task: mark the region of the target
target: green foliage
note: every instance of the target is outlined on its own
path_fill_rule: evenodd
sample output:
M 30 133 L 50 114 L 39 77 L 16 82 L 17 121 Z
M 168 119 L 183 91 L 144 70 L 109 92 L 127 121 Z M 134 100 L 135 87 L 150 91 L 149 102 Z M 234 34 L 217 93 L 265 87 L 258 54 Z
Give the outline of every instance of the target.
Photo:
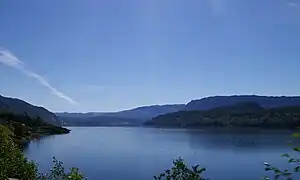
M 53 168 L 48 172 L 50 173 L 40 174 L 38 178 L 40 180 L 85 180 L 86 178 L 79 170 L 78 168 L 71 168 L 69 172 L 67 173 L 66 173 L 62 162 L 55 159 L 55 156 L 53 159 Z
M 281 156 L 286 158 L 288 159 L 288 163 L 290 163 L 294 165 L 294 167 L 292 171 L 287 169 L 283 170 L 281 170 L 278 168 L 271 165 L 267 163 L 263 164 L 265 165 L 265 170 L 268 171 L 272 171 L 274 174 L 274 178 L 277 180 L 278 178 L 282 178 L 287 180 L 291 180 L 293 175 L 293 173 L 299 173 L 300 171 L 300 158 L 298 157 L 292 157 L 288 154 L 282 154 Z M 294 148 L 294 152 L 295 151 L 299 153 L 300 152 L 300 148 Z M 265 180 L 269 180 L 269 177 L 265 177 Z
M 6 127 L 1 125 L 0 126 L 0 179 L 3 180 L 10 178 L 14 178 L 26 180 L 82 180 L 86 179 L 82 173 L 76 168 L 71 168 L 68 173 L 65 172 L 62 161 L 57 161 L 54 157 L 53 162 L 54 164 L 52 169 L 50 170 L 48 174 L 42 174 L 38 175 L 38 170 L 37 165 L 33 162 L 26 159 L 19 148 L 13 141 L 9 135 L 13 133 Z
M 44 126 L 50 125 L 50 124 L 44 121 L 39 117 L 33 118 L 28 116 L 27 113 L 23 114 L 16 114 L 9 112 L 1 112 L 0 114 L 0 118 L 4 120 L 9 121 L 17 122 L 23 124 L 27 126 L 33 127 Z
M 156 117 L 151 120 L 146 122 L 145 125 L 158 126 L 185 127 L 213 126 L 222 126 L 229 127 L 234 126 L 238 127 L 242 126 L 249 127 L 262 127 L 285 128 L 294 128 L 300 125 L 300 106 L 294 107 L 285 107 L 281 108 L 265 109 L 254 103 L 240 103 L 232 106 L 222 107 L 206 110 L 182 111 L 161 115 Z
M 300 158 L 299 156 L 295 157 L 290 156 L 292 155 L 287 154 L 283 154 L 280 156 L 287 158 L 288 162 L 289 163 L 294 165 L 293 170 L 287 170 L 289 169 L 282 170 L 267 163 L 264 164 L 265 168 L 266 171 L 270 171 L 274 173 L 274 177 L 276 180 L 280 178 L 286 179 L 287 180 L 291 180 L 293 176 L 293 173 L 299 173 L 300 171 Z M 298 153 L 300 153 L 300 147 L 295 147 L 297 148 L 293 148 L 294 151 Z M 300 137 L 300 134 L 298 133 L 294 133 L 293 136 L 296 137 Z M 270 178 L 266 176 L 264 179 L 267 180 L 271 179 Z
M 157 180 L 205 180 L 205 178 L 203 178 L 201 174 L 207 169 L 203 168 L 200 168 L 199 165 L 193 166 L 192 169 L 189 169 L 185 164 L 183 160 L 183 159 L 180 158 L 175 160 L 174 159 L 173 164 L 174 166 L 170 169 L 166 170 L 158 176 L 154 176 L 154 179 Z
M 41 118 L 47 122 L 52 124 L 59 125 L 60 123 L 57 119 L 56 115 L 53 113 L 42 107 L 33 106 L 33 105 L 28 103 L 24 101 L 19 99 L 13 98 L 4 97 L 0 95 L 0 113 L 3 112 L 7 112 L 7 113 L 11 112 L 15 114 L 23 114 L 27 116 L 34 117 L 40 116 Z
M 23 124 L 16 122 L 18 123 L 15 123 L 13 124 L 14 128 L 14 134 L 19 137 L 22 137 L 30 135 L 30 134 L 26 126 Z
M 0 170 L 1 168 L 0 175 L 0 179 L 16 178 L 20 179 L 31 180 L 35 180 L 36 178 L 37 171 L 37 167 L 35 163 L 31 161 L 28 161 L 14 143 L 12 139 L 10 138 L 8 134 L 10 130 L 7 128 L 1 125 L 0 130 Z
M 71 131 L 67 129 L 62 127 L 55 126 L 44 121 L 39 117 L 35 118 L 33 118 L 29 117 L 26 113 L 23 115 L 14 114 L 9 112 L 0 112 L 0 124 L 2 124 L 7 127 L 14 133 L 9 135 L 17 145 L 18 144 L 21 147 L 25 144 L 31 139 L 35 138 L 36 137 L 54 134 L 65 134 L 70 132 Z

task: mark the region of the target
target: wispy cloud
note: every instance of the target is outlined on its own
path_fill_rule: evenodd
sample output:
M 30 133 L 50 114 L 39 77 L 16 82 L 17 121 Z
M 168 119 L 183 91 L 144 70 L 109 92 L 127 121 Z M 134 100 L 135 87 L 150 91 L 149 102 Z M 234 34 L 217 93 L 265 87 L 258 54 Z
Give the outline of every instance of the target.
M 48 83 L 46 79 L 40 75 L 35 73 L 34 72 L 29 70 L 22 61 L 17 58 L 14 54 L 9 51 L 5 49 L 0 47 L 0 63 L 1 63 L 12 68 L 14 68 L 18 70 L 24 74 L 37 80 L 40 84 L 49 89 L 52 93 L 60 98 L 64 99 L 70 103 L 76 105 L 78 105 L 78 102 L 77 102 L 71 98 L 59 91 Z
M 215 16 L 219 16 L 223 14 L 225 6 L 224 8 L 224 1 L 222 0 L 208 0 L 209 2 L 210 7 L 213 15 Z
M 300 10 L 300 2 L 298 1 L 289 1 L 287 4 L 288 7 L 292 9 L 294 9 L 298 11 Z
M 82 88 L 89 90 L 93 90 L 97 91 L 102 90 L 106 90 L 121 89 L 141 89 L 145 88 L 143 86 L 131 85 L 98 85 L 86 84 L 81 86 L 84 87 Z
M 300 2 L 294 1 L 290 1 L 286 3 L 288 4 L 287 5 L 290 7 L 297 7 L 300 5 L 298 3 Z

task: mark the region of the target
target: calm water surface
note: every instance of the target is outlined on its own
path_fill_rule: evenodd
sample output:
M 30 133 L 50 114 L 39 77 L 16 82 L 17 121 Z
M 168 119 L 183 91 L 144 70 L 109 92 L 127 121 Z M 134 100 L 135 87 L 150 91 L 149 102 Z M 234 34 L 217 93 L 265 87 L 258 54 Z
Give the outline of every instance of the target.
M 243 129 L 238 131 L 234 130 L 214 129 L 197 130 L 175 129 L 143 128 L 101 127 L 73 127 L 71 133 L 66 135 L 58 135 L 46 137 L 42 139 L 31 142 L 25 153 L 30 159 L 34 160 L 39 164 L 42 171 L 46 171 L 52 166 L 52 157 L 54 156 L 58 159 L 63 161 L 66 167 L 74 166 L 80 168 L 90 180 L 117 180 L 121 179 L 140 180 L 150 180 L 165 169 L 172 166 L 172 160 L 176 157 L 182 157 L 190 165 L 199 164 L 203 167 L 207 167 L 207 172 L 204 173 L 205 177 L 215 180 L 229 180 L 236 179 L 253 180 L 269 174 L 264 172 L 263 163 L 266 161 L 280 167 L 288 167 L 285 159 L 281 158 L 279 154 L 292 152 L 289 142 L 291 139 L 295 143 L 299 143 L 290 136 L 291 132 L 277 131 L 267 131 Z

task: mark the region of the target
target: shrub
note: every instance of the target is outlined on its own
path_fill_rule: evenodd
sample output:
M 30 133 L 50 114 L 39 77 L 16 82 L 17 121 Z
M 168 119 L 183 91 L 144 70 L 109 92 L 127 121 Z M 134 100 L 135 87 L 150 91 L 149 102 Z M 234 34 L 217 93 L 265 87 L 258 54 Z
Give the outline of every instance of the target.
M 40 174 L 38 178 L 40 180 L 85 180 L 86 178 L 79 170 L 78 168 L 71 168 L 69 172 L 67 174 L 65 171 L 63 164 L 63 162 L 56 160 L 55 156 L 53 159 L 53 168 L 48 172 L 50 173 Z
M 31 161 L 28 161 L 14 143 L 12 139 L 9 136 L 10 130 L 3 126 L 0 126 L 0 170 L 1 168 L 0 175 L 0 179 L 16 178 L 30 180 L 36 180 L 37 168 L 36 164 Z
M 293 157 L 288 154 L 282 154 L 281 156 L 286 158 L 288 159 L 288 163 L 290 163 L 294 165 L 294 167 L 292 171 L 287 169 L 283 170 L 281 170 L 278 168 L 267 163 L 264 164 L 266 172 L 267 171 L 272 171 L 274 174 L 274 179 L 276 179 L 276 180 L 280 178 L 282 179 L 291 180 L 293 179 L 293 173 L 299 173 L 300 171 L 300 157 Z M 293 149 L 295 152 L 300 153 L 300 147 L 298 147 Z M 266 180 L 268 180 L 271 179 L 267 176 L 263 178 Z M 300 134 L 295 134 L 292 136 L 300 137 Z
M 158 176 L 154 176 L 154 179 L 157 180 L 205 180 L 205 178 L 203 178 L 201 174 L 207 169 L 203 168 L 200 168 L 199 165 L 193 166 L 192 169 L 189 169 L 185 164 L 183 160 L 183 159 L 180 158 L 175 160 L 174 159 L 173 164 L 174 166 L 170 169 L 166 170 Z

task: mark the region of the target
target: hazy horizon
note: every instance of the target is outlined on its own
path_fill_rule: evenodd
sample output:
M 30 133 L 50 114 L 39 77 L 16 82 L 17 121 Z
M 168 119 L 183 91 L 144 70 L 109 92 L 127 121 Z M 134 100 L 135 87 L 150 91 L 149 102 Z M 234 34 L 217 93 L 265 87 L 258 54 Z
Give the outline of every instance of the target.
M 300 1 L 265 0 L 261 1 L 245 0 L 185 0 L 155 0 L 151 1 L 129 0 L 97 1 L 91 0 L 81 1 L 65 0 L 41 1 L 37 0 L 19 1 L 1 0 L 0 5 L 0 78 L 1 84 L 0 95 L 19 98 L 35 105 L 44 107 L 54 112 L 112 112 L 130 109 L 142 106 L 187 103 L 192 100 L 209 96 L 224 95 L 243 95 L 294 96 L 299 95 L 300 59 Z
M 156 106 L 171 105 L 185 105 L 192 101 L 193 100 L 199 100 L 203 98 L 221 96 L 259 96 L 276 97 L 300 97 L 300 95 L 268 95 L 250 94 L 230 94 L 228 95 L 217 95 L 207 96 L 190 100 L 185 103 L 173 103 L 155 104 L 148 104 L 135 106 L 122 109 L 120 109 L 113 111 L 101 111 L 100 109 L 95 111 L 53 111 L 49 109 L 47 110 L 49 110 L 55 113 L 84 113 L 82 114 L 89 113 L 113 113 L 117 112 L 130 110 L 142 107 Z M 27 102 L 33 104 L 31 105 L 40 106 L 27 101 L 25 102 Z M 17 97 L 3 96 L 6 97 L 11 98 L 15 98 Z M 25 100 L 23 99 L 22 99 L 20 100 Z M 45 108 L 48 109 L 45 107 L 43 108 Z

